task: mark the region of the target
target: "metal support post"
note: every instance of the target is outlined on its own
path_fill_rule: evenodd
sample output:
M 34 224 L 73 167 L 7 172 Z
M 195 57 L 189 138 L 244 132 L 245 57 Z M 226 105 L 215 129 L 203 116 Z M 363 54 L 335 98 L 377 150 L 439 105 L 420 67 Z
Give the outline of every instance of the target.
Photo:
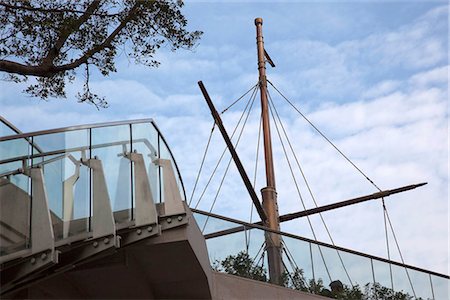
M 145 225 L 154 224 L 158 224 L 158 217 L 155 203 L 154 202 L 153 196 L 146 169 L 144 160 L 143 155 L 136 152 L 132 152 L 125 155 L 134 163 L 134 186 L 135 194 L 134 192 L 135 202 L 135 226 L 137 227 Z
M 167 159 L 158 159 L 154 162 L 161 166 L 163 170 L 163 181 L 164 201 L 165 215 L 169 216 L 174 215 L 184 214 L 186 213 L 179 190 L 176 180 L 175 174 L 172 165 L 171 161 Z
M 112 210 L 104 173 L 101 160 L 95 158 L 81 161 L 83 164 L 91 168 L 93 177 L 92 182 L 92 190 L 93 212 L 92 221 L 93 239 L 116 234 L 114 217 Z

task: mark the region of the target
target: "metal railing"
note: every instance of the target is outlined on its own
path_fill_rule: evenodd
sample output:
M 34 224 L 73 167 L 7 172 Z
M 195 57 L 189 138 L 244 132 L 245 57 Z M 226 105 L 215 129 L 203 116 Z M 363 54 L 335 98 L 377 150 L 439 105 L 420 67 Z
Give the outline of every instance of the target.
M 339 280 L 349 289 L 357 286 L 360 291 L 373 299 L 379 298 L 382 292 L 386 295 L 397 293 L 398 297 L 411 297 L 406 299 L 429 299 L 444 300 L 449 299 L 450 276 L 379 257 L 283 232 L 272 230 L 262 226 L 198 210 L 193 210 L 196 219 L 200 226 L 209 218 L 204 234 L 207 241 L 208 250 L 212 266 L 216 267 L 228 257 L 235 256 L 241 252 L 246 252 L 254 264 L 259 266 L 267 272 L 267 259 L 261 255 L 266 233 L 270 232 L 280 234 L 283 241 L 283 260 L 286 270 L 293 274 L 297 267 L 301 272 L 302 285 L 288 286 L 310 292 L 320 293 L 316 286 L 320 280 L 325 290 L 332 281 Z M 214 233 L 237 226 L 244 226 L 246 230 L 226 235 L 218 236 Z M 286 274 L 287 282 L 289 282 L 289 274 Z
M 33 247 L 32 206 L 36 197 L 35 192 L 36 184 L 32 181 L 37 179 L 30 175 L 30 170 L 42 169 L 42 179 L 51 220 L 55 243 L 85 234 L 93 233 L 94 195 L 94 172 L 88 161 L 96 159 L 100 161 L 109 200 L 115 222 L 118 227 L 136 219 L 136 200 L 138 191 L 134 183 L 142 178 L 136 178 L 136 163 L 132 158 L 138 155 L 142 156 L 145 171 L 151 192 L 151 197 L 155 203 L 164 202 L 167 193 L 173 192 L 164 188 L 165 173 L 174 170 L 176 183 L 181 200 L 185 200 L 185 191 L 179 170 L 171 151 L 158 128 L 151 118 L 137 120 L 68 127 L 0 137 L 0 201 L 2 237 L 0 257 L 4 257 Z M 167 169 L 163 166 L 164 162 L 171 164 Z

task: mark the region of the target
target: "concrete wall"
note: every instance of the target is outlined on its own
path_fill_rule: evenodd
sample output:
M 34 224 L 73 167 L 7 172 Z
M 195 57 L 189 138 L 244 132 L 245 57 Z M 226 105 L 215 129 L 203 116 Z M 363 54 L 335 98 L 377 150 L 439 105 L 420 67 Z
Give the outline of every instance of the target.
M 232 275 L 212 271 L 213 284 L 212 299 L 217 300 L 250 299 L 275 299 L 279 300 L 284 299 L 319 300 L 330 299 L 324 297 L 298 291 L 263 282 L 248 279 Z

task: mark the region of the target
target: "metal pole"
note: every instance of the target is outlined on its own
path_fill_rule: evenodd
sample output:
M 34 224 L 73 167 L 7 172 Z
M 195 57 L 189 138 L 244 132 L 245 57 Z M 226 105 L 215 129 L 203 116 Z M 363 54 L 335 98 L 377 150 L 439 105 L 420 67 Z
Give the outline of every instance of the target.
M 284 222 L 311 215 L 327 211 L 336 209 L 347 206 L 352 205 L 371 200 L 387 197 L 394 194 L 410 190 L 424 185 L 428 183 L 421 183 L 419 184 L 410 185 L 390 190 L 387 190 L 368 195 L 350 199 L 343 201 L 302 211 L 283 215 L 279 216 L 279 223 Z M 207 234 L 205 237 L 209 238 L 222 236 L 234 233 L 244 231 L 244 226 L 240 226 Z M 263 225 L 263 222 L 257 222 L 251 224 L 258 225 Z
M 267 222 L 267 216 L 257 196 L 241 162 L 232 143 L 219 115 L 202 81 L 199 81 L 198 84 L 207 103 L 215 122 L 218 127 L 234 161 L 244 183 L 251 198 L 260 217 L 263 222 Z
M 261 190 L 264 209 L 268 217 L 267 227 L 274 230 L 279 231 L 280 227 L 279 224 L 277 198 L 273 160 L 270 127 L 270 123 L 268 107 L 266 74 L 264 42 L 263 40 L 262 27 L 263 22 L 262 18 L 255 18 L 258 61 L 259 81 L 261 101 L 264 146 L 266 179 L 267 186 Z M 281 240 L 279 235 L 272 233 L 266 233 L 266 240 L 269 270 L 270 282 L 277 284 L 281 284 L 281 278 L 284 271 L 281 254 Z

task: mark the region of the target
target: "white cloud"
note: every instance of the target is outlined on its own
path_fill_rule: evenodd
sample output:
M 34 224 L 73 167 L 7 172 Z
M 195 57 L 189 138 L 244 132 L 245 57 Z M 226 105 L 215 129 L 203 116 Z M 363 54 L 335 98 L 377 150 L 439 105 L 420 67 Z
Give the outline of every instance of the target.
M 397 234 L 407 263 L 448 274 L 448 53 L 447 6 L 442 6 L 401 27 L 367 34 L 364 38 L 340 41 L 336 43 L 297 37 L 298 27 L 290 39 L 276 42 L 266 40 L 266 44 L 278 68 L 269 70 L 269 78 L 289 96 L 293 95 L 309 117 L 372 178 L 385 189 L 428 180 L 427 186 L 386 199 Z M 224 108 L 239 92 L 256 83 L 254 51 L 231 45 L 218 47 L 207 44 L 199 47 L 196 53 L 162 53 L 163 66 L 152 71 L 141 67 L 119 68 L 121 74 L 112 74 L 110 79 L 97 79 L 91 84 L 97 92 L 108 97 L 112 108 L 98 112 L 89 106 L 76 104 L 74 100 L 57 100 L 37 104 L 35 99 L 27 101 L 20 94 L 21 88 L 2 83 L 1 114 L 26 131 L 77 124 L 147 117 L 154 117 L 170 145 L 181 169 L 189 197 L 213 121 L 196 86 L 197 79 L 203 79 L 217 107 Z M 287 107 L 278 107 L 318 202 L 322 205 L 373 192 L 373 188 Z M 382 211 L 379 202 L 375 201 L 323 214 L 337 244 L 385 257 Z M 232 217 L 247 219 L 250 212 L 250 200 L 233 163 L 214 210 Z M 280 212 L 285 213 L 302 209 L 280 146 L 274 143 Z M 253 179 L 254 157 L 259 121 L 256 111 L 250 119 L 238 150 L 249 175 Z M 224 147 L 223 142 L 216 129 L 197 195 L 206 181 Z M 215 179 L 199 208 L 209 209 L 229 157 L 228 153 Z M 283 226 L 286 230 L 310 236 L 308 225 L 303 219 Z M 241 103 L 223 116 L 229 132 L 237 120 L 243 107 Z M 312 217 L 319 239 L 327 240 L 326 234 L 317 217 Z M 314 206 L 303 184 L 299 180 L 307 207 Z M 262 171 L 258 176 L 257 190 L 264 185 L 264 177 Z M 260 152 L 259 170 L 263 171 L 263 160 Z M 275 128 L 271 127 L 273 139 L 277 140 Z

